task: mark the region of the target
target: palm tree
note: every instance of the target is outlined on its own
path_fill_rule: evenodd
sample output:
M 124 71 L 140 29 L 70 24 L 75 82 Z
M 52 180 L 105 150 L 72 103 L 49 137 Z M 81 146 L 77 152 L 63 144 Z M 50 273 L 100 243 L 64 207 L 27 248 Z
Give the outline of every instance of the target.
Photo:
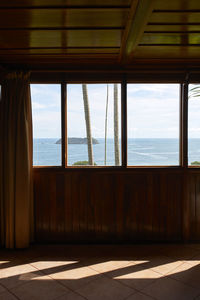
M 107 123 L 108 119 L 107 121 L 108 111 L 108 105 L 109 91 L 109 87 L 107 83 L 107 89 L 106 104 L 106 108 L 105 123 L 105 156 L 104 163 L 106 166 L 107 154 Z
M 116 84 L 114 84 L 114 140 L 115 158 L 115 164 L 116 166 L 120 165 L 119 145 L 119 130 L 118 113 L 118 85 Z
M 88 161 L 89 165 L 94 165 L 93 154 L 92 136 L 91 131 L 90 113 L 89 107 L 88 94 L 87 90 L 87 86 L 86 84 L 82 84 L 83 101 L 84 103 L 85 120 L 86 124 L 87 140 L 88 148 Z

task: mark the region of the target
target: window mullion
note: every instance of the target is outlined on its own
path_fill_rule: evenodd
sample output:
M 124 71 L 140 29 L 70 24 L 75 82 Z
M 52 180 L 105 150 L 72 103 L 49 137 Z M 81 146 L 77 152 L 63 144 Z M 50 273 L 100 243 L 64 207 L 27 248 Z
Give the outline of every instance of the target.
M 64 167 L 64 169 L 67 165 L 67 94 L 66 83 L 64 82 L 62 83 L 61 84 L 61 110 L 62 134 L 62 167 Z
M 181 102 L 181 164 L 183 167 L 187 167 L 188 165 L 188 84 L 186 81 L 183 85 L 182 83 Z
M 122 82 L 121 89 L 121 144 L 122 162 L 122 167 L 127 167 L 127 83 L 125 77 Z

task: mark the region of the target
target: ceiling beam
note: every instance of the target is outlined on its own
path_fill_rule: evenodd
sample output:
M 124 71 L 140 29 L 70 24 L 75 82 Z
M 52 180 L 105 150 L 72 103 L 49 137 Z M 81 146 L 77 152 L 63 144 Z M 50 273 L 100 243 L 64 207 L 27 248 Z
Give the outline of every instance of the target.
M 154 0 L 133 0 L 132 3 L 127 23 L 122 40 L 122 43 L 120 53 L 120 62 L 122 63 L 126 63 L 131 60 L 131 59 L 136 48 L 140 42 L 141 39 L 145 29 L 145 27 L 153 10 L 153 8 Z

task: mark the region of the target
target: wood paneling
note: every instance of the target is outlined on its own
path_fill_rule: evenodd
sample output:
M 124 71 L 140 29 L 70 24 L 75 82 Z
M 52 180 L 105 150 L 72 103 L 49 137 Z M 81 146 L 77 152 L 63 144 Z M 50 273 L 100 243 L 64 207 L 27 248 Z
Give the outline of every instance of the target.
M 163 24 L 164 23 L 169 23 L 167 24 L 174 23 L 176 24 L 181 23 L 199 23 L 200 17 L 200 12 L 198 11 L 190 11 L 184 10 L 186 11 L 167 11 L 169 12 L 161 11 L 154 11 L 151 16 L 149 20 L 149 23 L 159 23 Z
M 168 241 L 175 240 L 177 241 L 182 239 L 182 221 L 183 175 L 179 169 L 168 171 L 160 169 L 139 170 L 129 169 L 125 171 L 121 170 L 114 171 L 110 170 L 97 169 L 71 170 L 34 169 L 35 212 L 36 238 L 36 242 L 101 242 L 124 241 L 136 242 L 137 241 Z
M 164 45 L 166 46 L 160 45 L 139 45 L 134 54 L 135 59 L 139 59 L 137 58 L 143 59 L 147 51 L 148 53 L 149 58 L 153 59 L 157 59 L 159 58 L 163 60 L 160 63 L 164 61 L 167 62 L 167 59 L 176 59 L 177 61 L 176 62 L 181 59 L 185 59 L 182 61 L 183 67 L 184 65 L 186 69 L 188 64 L 192 62 L 187 60 L 187 58 L 190 57 L 190 59 L 199 59 L 199 53 L 200 47 L 198 46 L 189 46 L 169 45 Z M 173 63 L 171 60 L 170 64 L 173 65 Z
M 100 7 L 113 6 L 111 7 L 120 6 L 128 6 L 131 4 L 131 0 L 108 0 L 104 1 L 100 0 L 75 0 L 77 1 L 71 0 L 21 0 L 10 0 L 8 1 L 1 1 L 0 7 L 9 7 L 13 8 L 13 7 L 17 8 L 24 7 L 38 7 L 36 6 L 46 7 L 50 6 L 55 7 L 60 6 L 71 7 L 69 6 L 78 7 L 88 7 L 86 6 Z
M 53 68 L 55 64 L 60 64 L 67 69 L 74 55 L 75 59 L 73 60 L 74 68 L 81 67 L 85 68 L 86 62 L 95 68 L 100 67 L 104 64 L 111 64 L 104 59 L 107 58 L 119 68 L 126 70 L 132 67 L 134 69 L 136 63 L 143 61 L 153 64 L 158 58 L 164 64 L 167 59 L 184 60 L 184 67 L 188 69 L 189 63 L 195 60 L 196 65 L 199 65 L 199 49 L 200 41 L 199 37 L 200 29 L 200 2 L 196 0 L 180 0 L 168 1 L 156 0 L 152 1 L 124 0 L 109 0 L 105 1 L 95 0 L 75 0 L 28 0 L 0 2 L 0 63 L 9 68 L 17 67 L 28 68 Z
M 83 27 L 92 28 L 99 27 L 97 28 L 105 27 L 117 27 L 121 28 L 125 27 L 126 22 L 128 15 L 129 10 L 126 8 L 110 8 L 100 8 L 70 9 L 71 8 L 63 9 L 41 9 L 37 8 L 32 10 L 26 9 L 14 10 L 8 9 L 4 9 L 0 10 L 0 28 L 9 28 L 16 31 L 18 29 L 38 28 L 38 30 L 44 27 L 47 28 L 53 28 L 58 30 L 64 27 L 65 29 L 70 28 L 79 28 Z
M 61 31 L 47 30 L 48 31 L 42 30 L 41 31 L 33 30 L 29 31 L 25 30 L 23 32 L 19 31 L 6 31 L 2 30 L 0 37 L 0 45 L 1 49 L 5 48 L 9 49 L 16 48 L 25 48 L 29 49 L 35 47 L 43 48 L 50 47 L 57 47 L 61 48 L 64 47 L 85 48 L 108 47 L 120 47 L 121 37 L 121 30 L 105 30 L 101 29 L 103 30 L 98 30 L 98 37 L 96 34 L 96 30 L 79 30 L 73 31 L 59 30 Z
M 199 0 L 180 0 L 168 1 L 158 0 L 154 0 L 156 10 L 193 10 L 197 9 L 198 6 L 199 8 Z
M 190 238 L 193 240 L 200 240 L 200 171 L 197 170 L 195 171 L 190 170 L 188 177 L 188 192 L 190 208 Z
M 182 32 L 176 33 L 158 33 L 152 32 L 154 33 L 144 33 L 143 37 L 141 40 L 140 45 L 145 45 L 151 44 L 149 45 L 157 44 L 162 45 L 160 44 L 164 45 L 162 46 L 170 44 L 173 45 L 182 45 L 180 46 L 189 45 L 200 45 L 200 34 L 198 33 L 180 33 Z

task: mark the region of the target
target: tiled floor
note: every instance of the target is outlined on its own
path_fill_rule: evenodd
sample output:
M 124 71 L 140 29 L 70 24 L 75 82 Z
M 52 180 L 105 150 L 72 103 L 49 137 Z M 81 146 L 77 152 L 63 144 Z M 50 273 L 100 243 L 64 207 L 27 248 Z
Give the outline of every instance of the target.
M 93 245 L 59 246 L 55 245 L 47 246 L 33 246 L 26 250 L 10 251 L 0 250 L 0 300 L 14 300 L 18 299 L 27 300 L 39 299 L 44 300 L 81 300 L 86 299 L 93 300 L 118 300 L 122 299 L 133 300 L 148 300 L 152 299 L 169 300 L 200 299 L 200 244 L 176 245 L 160 245 Z

